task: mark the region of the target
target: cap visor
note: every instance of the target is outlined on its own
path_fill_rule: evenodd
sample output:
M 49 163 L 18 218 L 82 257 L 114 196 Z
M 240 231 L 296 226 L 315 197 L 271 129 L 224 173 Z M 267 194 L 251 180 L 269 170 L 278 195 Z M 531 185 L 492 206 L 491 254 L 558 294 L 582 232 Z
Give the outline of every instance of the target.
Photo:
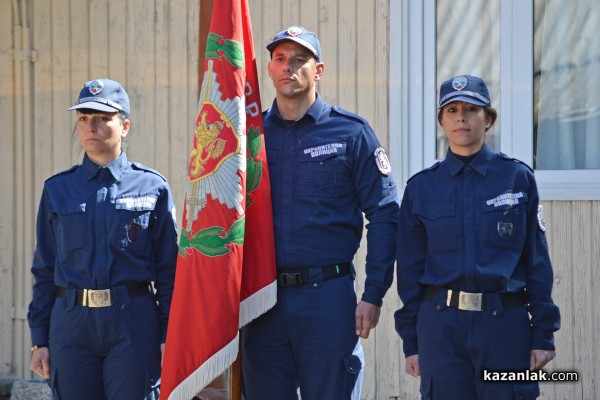
M 452 97 L 448 99 L 443 103 L 439 105 L 438 109 L 442 108 L 446 105 L 450 103 L 459 101 L 468 103 L 473 104 L 479 106 L 487 106 L 490 104 L 487 104 L 473 97 L 467 96 L 455 96 L 457 97 Z
M 90 109 L 109 113 L 119 112 L 120 110 L 117 109 L 108 105 L 96 102 L 83 102 L 85 103 L 78 104 L 74 106 L 67 109 L 68 110 L 86 109 Z

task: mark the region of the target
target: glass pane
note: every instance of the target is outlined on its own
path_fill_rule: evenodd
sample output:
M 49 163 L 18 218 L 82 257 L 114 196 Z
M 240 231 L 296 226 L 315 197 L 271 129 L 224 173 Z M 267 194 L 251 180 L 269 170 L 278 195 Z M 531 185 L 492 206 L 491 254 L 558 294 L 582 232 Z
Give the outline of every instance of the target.
M 581 0 L 574 2 L 566 0 L 534 0 L 534 165 L 536 169 L 549 170 L 600 169 L 600 43 L 598 33 L 600 22 L 600 9 L 596 0 Z
M 490 92 L 492 106 L 500 113 L 500 0 L 436 0 L 436 43 L 437 97 L 439 97 L 439 86 L 446 80 L 458 75 L 465 74 L 479 76 L 485 81 Z M 443 129 L 437 123 L 436 140 L 436 155 L 438 159 L 444 159 L 448 145 Z M 500 150 L 500 117 L 486 135 L 486 140 L 496 152 Z

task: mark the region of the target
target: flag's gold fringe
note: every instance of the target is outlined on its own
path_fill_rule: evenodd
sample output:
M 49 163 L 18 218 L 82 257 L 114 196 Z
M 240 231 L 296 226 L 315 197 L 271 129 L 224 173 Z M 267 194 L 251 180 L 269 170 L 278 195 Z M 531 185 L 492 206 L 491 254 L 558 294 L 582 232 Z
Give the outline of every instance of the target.
M 277 282 L 273 281 L 272 283 L 262 288 L 244 300 L 240 304 L 240 322 L 239 327 L 241 328 L 254 319 L 263 314 L 275 305 L 277 296 Z
M 233 340 L 212 356 L 177 386 L 173 390 L 169 396 L 168 400 L 188 400 L 195 396 L 199 391 L 205 387 L 228 368 L 235 360 L 238 354 L 239 340 L 239 331 Z

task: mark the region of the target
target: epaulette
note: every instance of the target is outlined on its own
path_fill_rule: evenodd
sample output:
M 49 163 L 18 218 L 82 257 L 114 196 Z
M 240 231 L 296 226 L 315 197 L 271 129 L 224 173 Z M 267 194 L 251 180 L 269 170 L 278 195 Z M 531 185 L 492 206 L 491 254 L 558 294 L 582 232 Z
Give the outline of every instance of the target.
M 409 183 L 412 179 L 421 174 L 426 172 L 434 170 L 438 168 L 441 162 L 442 161 L 437 161 L 432 165 L 416 173 L 406 181 Z
M 509 156 L 501 152 L 498 153 L 501 158 L 508 161 L 516 162 L 523 165 L 528 168 L 531 172 L 534 172 L 533 168 L 531 167 L 526 163 L 520 160 Z
M 333 111 L 356 120 L 364 124 L 368 124 L 368 121 L 364 118 L 358 115 L 340 107 L 337 105 L 332 105 L 332 109 Z
M 56 177 L 67 174 L 72 172 L 80 166 L 80 164 L 77 164 L 67 169 L 57 173 L 46 179 L 46 183 L 47 182 Z
M 132 162 L 132 165 L 138 169 L 141 170 L 152 173 L 160 177 L 166 182 L 167 180 L 162 174 L 157 171 L 138 162 Z

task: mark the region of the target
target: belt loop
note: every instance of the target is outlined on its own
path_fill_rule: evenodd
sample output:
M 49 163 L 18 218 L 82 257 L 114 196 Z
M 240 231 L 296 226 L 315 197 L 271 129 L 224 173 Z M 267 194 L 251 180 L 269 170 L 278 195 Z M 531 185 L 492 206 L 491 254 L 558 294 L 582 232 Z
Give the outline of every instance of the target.
M 452 303 L 452 296 L 453 290 L 449 289 L 447 292 L 446 305 L 448 307 L 450 307 Z
M 486 295 L 486 312 L 491 315 L 496 316 L 503 314 L 504 310 L 504 306 L 502 303 L 501 295 L 497 293 L 490 293 Z

